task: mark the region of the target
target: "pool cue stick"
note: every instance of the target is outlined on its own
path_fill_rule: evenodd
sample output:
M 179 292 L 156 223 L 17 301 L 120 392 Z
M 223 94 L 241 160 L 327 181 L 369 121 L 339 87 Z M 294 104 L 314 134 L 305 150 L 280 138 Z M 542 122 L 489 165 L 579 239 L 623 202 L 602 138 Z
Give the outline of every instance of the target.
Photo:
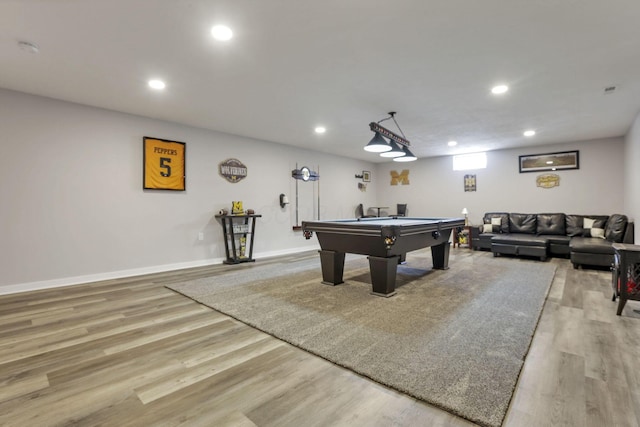
M 317 191 L 317 195 L 318 213 L 318 220 L 320 220 L 320 180 L 319 182 L 320 174 L 320 168 L 318 164 L 317 168 L 317 172 L 318 176 L 317 180 L 318 184 Z
M 296 179 L 295 178 L 295 182 L 296 186 L 295 185 L 296 191 L 296 211 L 295 209 L 296 216 L 296 221 L 295 226 L 298 227 L 299 218 L 298 211 L 298 181 L 300 180 Z M 298 169 L 298 164 L 296 161 L 296 172 Z

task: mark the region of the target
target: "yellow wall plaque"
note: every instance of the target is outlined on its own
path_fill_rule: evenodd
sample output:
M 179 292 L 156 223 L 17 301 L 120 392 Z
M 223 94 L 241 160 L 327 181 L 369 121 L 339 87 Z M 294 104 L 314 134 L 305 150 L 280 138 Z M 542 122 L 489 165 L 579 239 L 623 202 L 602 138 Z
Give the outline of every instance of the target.
M 537 176 L 536 181 L 536 186 L 543 188 L 552 188 L 558 186 L 560 181 L 560 176 L 556 174 L 542 174 Z

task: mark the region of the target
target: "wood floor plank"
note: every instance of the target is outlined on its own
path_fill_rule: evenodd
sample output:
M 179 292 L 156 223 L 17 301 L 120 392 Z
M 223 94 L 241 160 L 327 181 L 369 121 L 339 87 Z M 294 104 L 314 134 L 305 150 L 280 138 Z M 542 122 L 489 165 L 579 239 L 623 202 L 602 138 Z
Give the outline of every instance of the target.
M 238 266 L 214 265 L 17 294 L 0 297 L 0 425 L 17 426 L 69 425 L 94 426 L 284 426 L 469 426 L 473 423 L 387 388 L 280 341 L 165 288 L 166 284 L 233 272 L 279 266 L 298 259 L 316 259 L 318 253 L 311 251 L 302 254 L 271 258 Z M 640 426 L 640 312 L 640 303 L 630 300 L 621 317 L 614 314 L 617 304 L 610 299 L 610 273 L 605 270 L 573 269 L 568 259 L 549 259 L 558 268 L 503 426 Z M 460 249 L 452 250 L 452 269 L 457 259 L 470 268 L 492 256 L 490 252 Z M 429 251 L 417 255 L 430 264 Z M 540 262 L 514 258 L 513 262 Z
M 223 427 L 259 427 L 243 414 L 238 411 L 234 411 L 222 417 L 216 417 L 212 419 L 205 418 L 199 419 L 197 423 L 190 422 L 189 425 L 196 427 L 200 426 L 205 427 L 211 426 L 213 425 Z
M 235 367 L 248 361 L 259 355 L 263 354 L 283 345 L 283 342 L 267 337 L 263 338 L 246 346 L 241 349 L 225 354 L 201 364 L 188 368 L 178 379 L 174 378 L 161 378 L 153 382 L 140 387 L 135 390 L 137 395 L 144 404 L 151 402 L 172 393 L 179 391 L 185 387 L 203 380 L 231 368 Z
M 583 343 L 585 350 L 585 374 L 588 378 L 599 379 L 611 384 L 617 384 L 627 386 L 626 378 L 620 353 L 619 345 L 616 339 L 614 330 L 615 326 L 611 323 L 584 319 L 585 334 L 583 339 Z M 609 316 L 613 316 L 612 312 Z
M 135 424 L 131 422 L 130 413 L 121 409 L 119 404 L 115 411 L 110 411 L 109 425 L 120 426 L 124 425 L 143 426 L 162 426 L 187 425 L 200 419 L 223 416 L 235 410 L 245 413 L 245 408 L 255 405 L 275 393 L 281 392 L 290 383 L 285 379 L 290 370 L 288 362 L 295 362 L 297 358 L 303 357 L 305 366 L 311 366 L 318 363 L 318 359 L 311 359 L 292 351 L 291 346 L 281 346 L 271 351 L 254 358 L 253 363 L 246 365 L 239 365 L 198 382 L 185 387 L 177 393 L 170 394 L 144 405 L 144 411 L 137 411 Z M 128 407 L 133 406 L 132 401 L 126 401 Z M 311 368 L 307 372 L 314 372 Z
M 46 375 L 38 374 L 40 375 L 23 375 L 19 377 L 6 377 L 0 380 L 0 403 L 3 402 L 41 390 L 49 386 L 50 384 Z
M 148 363 L 158 363 L 163 360 L 178 361 L 182 367 L 186 367 L 184 359 L 189 357 L 194 351 L 199 352 L 202 347 L 210 341 L 214 341 L 221 337 L 228 339 L 239 330 L 233 322 L 227 320 L 210 325 L 204 325 L 199 328 L 194 328 L 177 336 L 173 336 L 160 340 L 151 341 L 142 346 L 131 348 L 125 351 L 101 355 L 70 364 L 45 367 L 50 384 L 54 385 L 76 381 L 100 381 L 100 378 L 108 378 L 113 375 L 112 371 L 117 371 L 119 376 L 125 370 L 132 366 L 139 370 L 143 368 Z M 107 346 L 116 340 L 108 340 L 99 345 Z

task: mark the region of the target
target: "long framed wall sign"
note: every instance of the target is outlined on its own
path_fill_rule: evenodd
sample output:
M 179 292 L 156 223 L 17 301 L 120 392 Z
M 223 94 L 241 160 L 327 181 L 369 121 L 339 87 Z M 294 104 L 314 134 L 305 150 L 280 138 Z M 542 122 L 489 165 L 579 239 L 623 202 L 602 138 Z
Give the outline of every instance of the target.
M 186 144 L 182 142 L 173 141 L 149 137 L 143 137 L 143 189 L 153 189 L 183 191 L 186 189 L 186 171 L 185 158 Z
M 519 156 L 519 173 L 531 172 L 550 171 L 574 169 L 579 169 L 579 150 L 571 151 L 551 153 L 547 153 L 532 155 L 523 155 Z

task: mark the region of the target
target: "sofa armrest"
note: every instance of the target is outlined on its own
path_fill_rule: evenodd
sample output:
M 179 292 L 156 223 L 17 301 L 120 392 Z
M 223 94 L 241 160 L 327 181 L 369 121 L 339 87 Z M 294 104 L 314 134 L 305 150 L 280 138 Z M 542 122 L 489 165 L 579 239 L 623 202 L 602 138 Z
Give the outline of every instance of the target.
M 470 226 L 469 229 L 471 235 L 471 239 L 474 240 L 478 239 L 480 234 L 480 230 L 478 226 Z
M 630 221 L 631 222 L 628 222 L 626 227 L 625 232 L 623 239 L 623 243 L 632 244 L 634 244 L 634 223 Z

